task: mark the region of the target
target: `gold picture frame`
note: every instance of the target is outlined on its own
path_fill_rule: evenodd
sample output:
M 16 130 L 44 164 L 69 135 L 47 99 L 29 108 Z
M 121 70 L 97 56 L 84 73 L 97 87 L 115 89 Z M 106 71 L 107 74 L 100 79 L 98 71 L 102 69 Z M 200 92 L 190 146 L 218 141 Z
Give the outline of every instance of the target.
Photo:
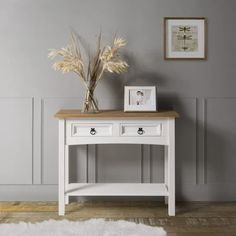
M 204 17 L 164 17 L 164 60 L 207 60 L 207 19 Z

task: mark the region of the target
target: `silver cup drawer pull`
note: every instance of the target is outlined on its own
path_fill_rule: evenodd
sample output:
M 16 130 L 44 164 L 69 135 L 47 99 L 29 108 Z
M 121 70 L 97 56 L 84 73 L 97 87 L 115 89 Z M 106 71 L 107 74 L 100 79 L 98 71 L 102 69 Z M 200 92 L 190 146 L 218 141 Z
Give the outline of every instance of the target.
M 96 133 L 96 129 L 95 128 L 91 128 L 90 133 L 91 135 L 95 135 Z
M 138 128 L 137 134 L 138 132 L 139 135 L 143 135 L 144 133 L 144 132 L 143 128 Z

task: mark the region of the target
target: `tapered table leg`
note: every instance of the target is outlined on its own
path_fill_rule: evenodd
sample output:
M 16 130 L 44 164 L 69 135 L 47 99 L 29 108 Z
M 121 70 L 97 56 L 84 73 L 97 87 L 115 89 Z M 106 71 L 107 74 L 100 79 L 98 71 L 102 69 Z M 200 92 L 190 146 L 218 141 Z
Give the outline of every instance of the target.
M 169 136 L 168 155 L 168 189 L 169 193 L 168 202 L 168 214 L 171 216 L 175 216 L 175 119 L 169 119 Z
M 69 146 L 67 145 L 65 145 L 65 183 L 64 185 L 66 190 L 66 187 L 69 183 Z M 69 204 L 69 196 L 67 195 L 65 195 L 65 203 L 66 205 Z
M 66 120 L 63 119 L 59 120 L 59 190 L 58 195 L 59 201 L 58 203 L 59 215 L 64 215 L 65 213 L 65 173 L 65 121 Z
M 168 147 L 166 144 L 164 147 L 164 182 L 167 187 L 168 185 Z M 168 196 L 165 196 L 164 198 L 165 204 L 168 204 Z

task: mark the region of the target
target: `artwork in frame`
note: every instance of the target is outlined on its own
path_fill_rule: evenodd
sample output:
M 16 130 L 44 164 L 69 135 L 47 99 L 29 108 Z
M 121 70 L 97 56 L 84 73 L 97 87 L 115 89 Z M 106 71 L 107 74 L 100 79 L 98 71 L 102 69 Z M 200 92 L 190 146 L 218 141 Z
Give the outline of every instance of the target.
M 164 57 L 166 60 L 191 59 L 196 59 L 203 60 L 207 58 L 206 51 L 207 53 L 206 44 L 206 18 L 200 17 L 196 18 L 181 18 L 177 17 L 173 18 L 167 17 L 164 20 Z
M 156 87 L 154 86 L 125 86 L 124 97 L 124 111 L 126 112 L 139 111 L 137 112 L 152 111 L 156 111 Z

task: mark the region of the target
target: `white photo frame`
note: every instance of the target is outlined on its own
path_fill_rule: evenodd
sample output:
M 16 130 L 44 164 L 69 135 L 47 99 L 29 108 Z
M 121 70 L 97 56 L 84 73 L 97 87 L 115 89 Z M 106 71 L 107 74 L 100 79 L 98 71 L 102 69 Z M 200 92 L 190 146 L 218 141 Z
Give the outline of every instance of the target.
M 140 112 L 149 111 L 156 111 L 156 87 L 154 86 L 125 86 L 124 91 L 124 111 L 127 112 L 136 111 Z

